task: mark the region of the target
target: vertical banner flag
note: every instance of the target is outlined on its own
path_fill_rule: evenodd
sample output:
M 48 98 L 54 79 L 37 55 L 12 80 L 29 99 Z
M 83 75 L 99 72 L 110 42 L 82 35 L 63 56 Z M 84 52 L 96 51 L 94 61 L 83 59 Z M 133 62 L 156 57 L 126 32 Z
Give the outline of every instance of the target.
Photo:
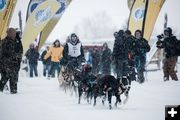
M 145 0 L 135 0 L 131 9 L 128 23 L 128 29 L 131 30 L 131 31 L 133 35 L 137 29 L 138 29 L 142 30 L 143 28 L 143 23 L 145 12 L 145 7 L 146 3 Z
M 46 0 L 30 0 L 27 11 L 26 18 L 26 22 L 28 18 L 31 14 L 37 7 L 39 5 Z
M 149 40 L 151 35 L 154 28 L 155 23 L 160 11 L 165 0 L 135 0 L 135 1 L 131 9 L 130 15 L 129 17 L 128 28 L 134 35 L 134 32 L 138 29 L 142 30 L 143 36 L 145 39 Z
M 143 37 L 147 39 L 148 40 L 149 40 L 154 29 L 155 23 L 159 14 L 160 11 L 163 5 L 165 0 L 147 0 L 147 8 L 146 8 L 147 10 L 146 15 L 144 20 L 143 33 Z
M 26 23 L 29 17 L 32 13 L 37 7 L 39 5 L 45 1 L 46 0 L 30 0 L 28 5 L 26 17 Z M 39 41 L 39 37 L 40 33 L 39 32 L 38 37 L 37 35 L 34 41 L 33 41 L 35 49 L 38 45 Z
M 4 26 L 5 19 L 7 12 L 6 11 L 7 5 L 7 1 L 5 0 L 0 0 L 0 41 L 2 39 L 1 36 Z M 9 5 L 9 0 L 8 3 Z
M 71 0 L 57 0 L 61 5 L 61 6 L 54 16 L 48 23 L 41 33 L 40 36 L 38 48 L 40 49 L 44 43 L 45 42 L 52 31 L 53 29 L 56 25 L 60 19 L 63 14 L 65 10 L 68 6 L 70 4 Z
M 0 39 L 3 39 L 6 35 L 7 28 L 8 28 L 13 14 L 15 6 L 16 6 L 17 0 L 0 0 Z
M 45 1 L 36 7 L 35 9 L 28 18 L 27 21 L 24 31 L 22 35 L 22 40 L 24 51 L 25 53 L 29 47 L 30 44 L 34 42 L 34 41 L 38 35 L 43 29 L 56 13 L 61 6 L 56 0 L 47 0 Z

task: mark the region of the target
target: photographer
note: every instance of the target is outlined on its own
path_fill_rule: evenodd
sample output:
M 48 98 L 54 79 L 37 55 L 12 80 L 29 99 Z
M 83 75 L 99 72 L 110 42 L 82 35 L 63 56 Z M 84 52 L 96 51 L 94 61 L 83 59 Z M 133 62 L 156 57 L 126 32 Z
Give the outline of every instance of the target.
M 16 38 L 15 43 L 16 41 L 15 50 L 17 61 L 17 65 L 16 67 L 17 69 L 16 68 L 17 72 L 19 72 L 20 68 L 20 66 L 22 58 L 23 52 L 23 48 L 21 40 L 21 31 L 17 30 L 16 31 Z M 17 74 L 18 74 L 19 73 L 17 73 Z M 17 79 L 18 79 L 18 78 L 17 77 Z
M 172 79 L 173 80 L 178 81 L 178 79 L 175 71 L 175 67 L 177 60 L 177 55 L 176 50 L 177 44 L 176 46 L 177 41 L 176 37 L 172 35 L 172 29 L 169 27 L 164 30 L 164 35 L 157 35 L 158 39 L 157 44 L 156 42 L 158 48 L 163 48 L 165 52 L 165 58 L 163 64 L 164 80 L 165 81 L 169 80 L 169 75 Z

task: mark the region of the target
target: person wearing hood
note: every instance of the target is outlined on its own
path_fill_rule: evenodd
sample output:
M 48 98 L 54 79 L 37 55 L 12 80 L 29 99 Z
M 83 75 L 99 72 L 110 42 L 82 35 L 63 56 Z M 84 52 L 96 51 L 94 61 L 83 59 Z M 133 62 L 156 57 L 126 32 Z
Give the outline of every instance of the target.
M 72 33 L 70 37 L 68 42 L 66 44 L 64 48 L 63 55 L 64 61 L 66 61 L 66 63 L 67 63 L 72 60 L 74 60 L 77 62 L 74 62 L 74 67 L 80 67 L 81 63 L 81 62 L 85 62 L 84 53 L 83 49 L 82 44 L 79 39 L 77 35 L 74 33 Z
M 160 39 L 163 38 L 165 39 L 161 40 L 158 40 L 157 43 L 156 42 L 158 48 L 163 48 L 165 53 L 165 58 L 163 64 L 163 65 L 164 81 L 168 81 L 170 76 L 172 79 L 173 80 L 178 81 L 178 79 L 175 69 L 176 64 L 177 60 L 177 56 L 178 57 L 176 52 L 176 48 L 177 44 L 176 46 L 178 40 L 177 39 L 172 33 L 172 29 L 169 27 L 164 30 L 164 35 L 161 37 L 156 36 Z
M 58 73 L 58 77 L 61 69 L 60 60 L 61 60 L 63 56 L 62 52 L 63 54 L 63 49 L 64 49 L 61 45 L 59 40 L 55 40 L 55 42 L 54 42 L 52 47 L 50 47 L 48 52 L 47 53 L 44 57 L 45 61 L 46 60 L 51 57 L 51 68 L 49 73 L 48 74 L 48 78 L 53 77 L 55 77 L 55 71 L 56 69 Z

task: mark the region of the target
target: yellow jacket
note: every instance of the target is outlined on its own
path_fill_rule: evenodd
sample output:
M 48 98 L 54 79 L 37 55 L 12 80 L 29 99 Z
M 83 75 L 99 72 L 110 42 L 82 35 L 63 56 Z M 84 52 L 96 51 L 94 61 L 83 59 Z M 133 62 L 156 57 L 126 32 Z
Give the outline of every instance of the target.
M 49 58 L 50 57 L 51 57 L 51 61 L 54 62 L 59 62 L 60 60 L 63 56 L 63 49 L 65 49 L 61 46 L 59 47 L 51 47 L 47 53 L 44 57 L 45 60 Z

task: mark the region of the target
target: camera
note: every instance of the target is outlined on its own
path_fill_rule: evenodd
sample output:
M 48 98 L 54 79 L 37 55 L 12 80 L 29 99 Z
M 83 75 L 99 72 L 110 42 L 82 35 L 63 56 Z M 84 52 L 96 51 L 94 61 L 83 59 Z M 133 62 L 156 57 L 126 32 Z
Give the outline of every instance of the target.
M 21 40 L 21 31 L 16 31 L 16 39 Z
M 164 34 L 159 35 L 157 36 L 158 40 L 160 40 L 164 38 Z

